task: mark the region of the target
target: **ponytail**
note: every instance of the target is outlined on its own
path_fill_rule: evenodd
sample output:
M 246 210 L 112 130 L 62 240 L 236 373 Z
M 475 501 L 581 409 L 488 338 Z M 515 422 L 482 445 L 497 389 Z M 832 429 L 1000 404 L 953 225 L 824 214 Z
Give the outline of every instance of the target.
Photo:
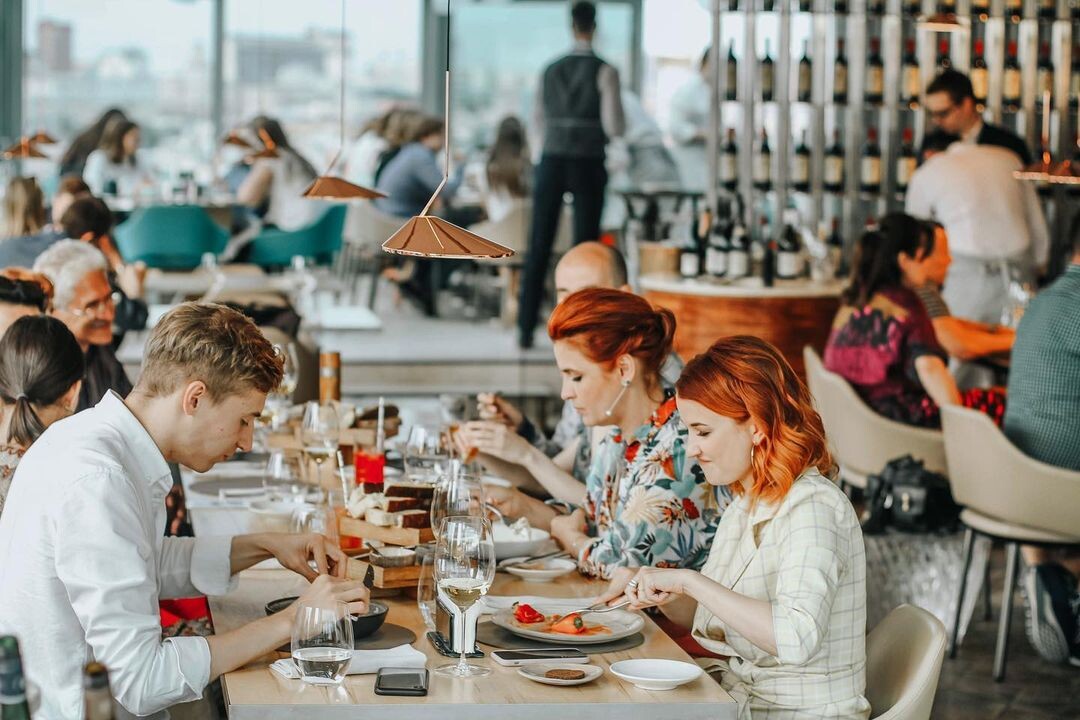
M 29 446 L 38 438 L 45 428 L 27 396 L 21 393 L 16 396 L 9 425 L 9 430 L 6 442 L 24 447 Z

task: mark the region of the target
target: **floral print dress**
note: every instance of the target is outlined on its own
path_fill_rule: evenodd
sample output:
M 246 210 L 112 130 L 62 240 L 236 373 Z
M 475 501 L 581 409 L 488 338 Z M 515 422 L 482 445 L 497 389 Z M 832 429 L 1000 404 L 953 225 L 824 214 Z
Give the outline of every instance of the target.
M 578 559 L 580 571 L 608 579 L 616 568 L 648 566 L 699 569 L 705 562 L 722 511 L 731 499 L 727 489 L 717 489 L 707 483 L 700 468 L 685 456 L 687 432 L 680 421 L 673 392 L 667 391 L 664 400 L 644 426 L 625 436 L 616 427 L 599 443 L 586 482 L 585 511 L 589 521 L 588 533 L 596 539 L 581 550 Z

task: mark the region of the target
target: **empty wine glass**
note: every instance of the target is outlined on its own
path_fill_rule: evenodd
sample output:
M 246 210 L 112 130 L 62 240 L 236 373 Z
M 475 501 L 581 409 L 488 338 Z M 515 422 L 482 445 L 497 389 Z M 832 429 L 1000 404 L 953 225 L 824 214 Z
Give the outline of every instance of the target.
M 306 487 L 302 481 L 294 458 L 289 458 L 283 450 L 273 450 L 270 454 L 263 476 L 263 487 L 269 500 L 299 503 L 303 501 L 306 493 Z
M 439 533 L 443 519 L 453 516 L 466 516 L 485 517 L 484 502 L 484 489 L 481 481 L 478 477 L 464 473 L 457 461 L 450 461 L 451 469 L 439 479 L 434 492 L 431 509 L 431 525 L 435 533 Z
M 446 434 L 438 427 L 419 425 L 414 425 L 410 431 L 403 454 L 405 472 L 409 479 L 424 482 L 435 482 L 438 475 L 445 466 L 450 456 Z
M 275 352 L 279 354 L 283 359 L 284 363 L 282 380 L 277 389 L 277 392 L 284 396 L 290 402 L 295 391 L 299 380 L 299 365 L 295 343 L 289 342 L 285 346 L 279 345 L 275 345 Z
M 351 618 L 345 603 L 338 602 L 327 606 L 301 605 L 297 607 L 291 638 L 291 654 L 304 682 L 319 685 L 336 685 L 343 681 L 353 654 L 353 631 Z
M 301 429 L 301 438 L 305 454 L 320 467 L 328 459 L 337 451 L 340 434 L 340 428 L 337 410 L 333 404 L 311 401 L 306 404 Z
M 424 623 L 428 631 L 433 632 L 437 629 L 436 618 L 436 582 L 434 576 L 434 555 L 427 555 L 417 559 L 420 570 L 417 589 L 417 605 Z
M 496 562 L 491 526 L 485 518 L 452 516 L 443 520 L 435 552 L 435 577 L 439 591 L 457 606 L 460 622 L 458 635 L 461 651 L 459 662 L 438 667 L 435 672 L 445 675 L 464 678 L 483 676 L 491 673 L 490 669 L 470 664 L 466 661 L 467 646 L 465 639 L 467 624 L 467 612 L 489 589 L 494 578 Z

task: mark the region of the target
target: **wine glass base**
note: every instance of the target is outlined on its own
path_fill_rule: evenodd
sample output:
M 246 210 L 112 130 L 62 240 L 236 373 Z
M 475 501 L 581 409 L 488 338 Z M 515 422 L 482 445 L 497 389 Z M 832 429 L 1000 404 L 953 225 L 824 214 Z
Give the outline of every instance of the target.
M 440 675 L 463 678 L 471 678 L 487 676 L 491 674 L 491 670 L 488 668 L 471 664 L 466 664 L 462 666 L 458 663 L 452 663 L 435 668 L 435 672 Z

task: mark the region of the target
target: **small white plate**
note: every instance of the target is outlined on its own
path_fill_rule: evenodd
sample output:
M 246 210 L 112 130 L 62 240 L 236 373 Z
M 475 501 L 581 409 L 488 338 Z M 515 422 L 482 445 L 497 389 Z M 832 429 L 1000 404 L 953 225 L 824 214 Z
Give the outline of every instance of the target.
M 603 669 L 598 666 L 587 664 L 543 664 L 541 665 L 529 665 L 518 668 L 518 673 L 524 677 L 539 683 L 558 686 L 574 686 L 589 683 L 603 675 Z M 577 680 L 568 680 L 545 677 L 545 673 L 553 669 L 566 670 L 579 670 L 585 672 L 585 677 Z
M 533 563 L 543 567 L 531 568 L 511 566 L 506 566 L 504 570 L 529 582 L 546 583 L 576 570 L 577 564 L 569 559 L 547 559 Z
M 670 690 L 695 680 L 703 673 L 698 665 L 679 661 L 660 659 L 636 659 L 616 662 L 610 666 L 611 672 L 620 678 L 646 690 Z

